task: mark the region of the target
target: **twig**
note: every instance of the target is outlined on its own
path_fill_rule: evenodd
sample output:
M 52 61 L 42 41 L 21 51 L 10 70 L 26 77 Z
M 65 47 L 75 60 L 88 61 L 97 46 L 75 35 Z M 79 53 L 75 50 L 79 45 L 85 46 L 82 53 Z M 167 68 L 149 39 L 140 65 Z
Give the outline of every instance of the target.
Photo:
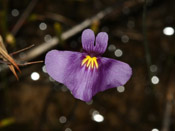
M 90 26 L 94 21 L 98 21 L 102 19 L 106 16 L 110 14 L 113 14 L 111 13 L 116 11 L 113 9 L 117 9 L 117 14 L 115 15 L 119 15 L 122 11 L 122 7 L 126 7 L 131 8 L 135 7 L 136 5 L 140 5 L 144 3 L 142 2 L 132 2 L 128 0 L 127 1 L 119 0 L 113 7 L 109 7 L 98 13 L 94 16 L 85 20 L 81 23 L 62 33 L 61 38 L 62 40 L 66 40 L 80 32 L 84 29 Z M 57 45 L 60 41 L 57 37 L 53 37 L 52 39 L 46 42 L 41 44 L 42 45 L 37 46 L 31 50 L 27 52 L 26 53 L 26 57 L 22 58 L 21 59 L 25 61 L 28 61 L 32 59 L 37 57 L 43 53 L 44 53 L 52 48 Z M 120 8 L 120 12 L 119 10 Z
M 98 13 L 94 16 L 85 20 L 81 23 L 75 26 L 67 31 L 63 32 L 61 36 L 62 40 L 66 40 L 80 32 L 84 29 L 91 25 L 94 21 L 98 21 L 102 19 L 106 16 L 113 13 L 114 12 L 116 13 L 114 9 L 118 10 L 117 11 L 117 14 L 114 15 L 119 16 L 122 12 L 123 7 L 133 8 L 134 7 L 138 5 L 142 6 L 143 2 L 132 2 L 128 0 L 127 1 L 119 0 L 113 7 L 109 7 Z M 27 52 L 24 54 L 26 54 L 24 58 L 17 57 L 17 61 L 29 61 L 35 58 L 49 50 L 55 46 L 60 42 L 58 38 L 57 37 L 53 37 L 52 39 L 48 41 L 41 44 L 40 45 L 33 48 Z M 4 67 L 3 69 L 5 69 Z M 129 3 L 131 4 L 128 4 Z
M 43 104 L 43 106 L 41 110 L 41 114 L 39 119 L 38 128 L 37 130 L 40 131 L 41 130 L 42 131 L 43 130 L 42 127 L 47 119 L 47 115 L 46 115 L 49 105 L 53 100 L 53 98 L 56 93 L 53 87 L 48 93 Z M 62 89 L 60 87 L 63 85 L 61 84 L 56 85 L 58 84 L 54 85 L 57 86 L 59 86 L 59 89 Z M 61 111 L 60 109 L 59 111 Z
M 19 79 L 17 74 L 15 68 L 20 72 L 21 72 L 18 66 L 13 58 L 9 55 L 7 50 L 3 42 L 3 40 L 1 36 L 0 37 L 0 58 L 4 61 L 10 62 L 10 65 L 8 65 L 9 68 L 12 72 L 18 81 L 18 79 Z
M 46 98 L 43 105 L 41 112 L 40 119 L 39 117 L 38 130 L 37 128 L 38 131 L 42 130 L 42 126 L 46 119 L 47 118 L 46 115 L 47 110 L 52 98 L 53 98 L 53 97 L 55 93 L 55 91 L 51 89 L 46 97 Z
M 144 39 L 143 43 L 145 52 L 146 55 L 145 55 L 147 67 L 148 70 L 149 80 L 151 80 L 151 77 L 152 75 L 150 71 L 151 61 L 150 51 L 149 50 L 147 36 L 147 30 L 146 21 L 147 7 L 147 0 L 144 1 L 143 14 L 142 19 L 143 27 L 142 25 L 143 30 L 142 28 L 143 34 L 143 41 Z
M 17 22 L 13 28 L 11 32 L 14 36 L 15 36 L 24 23 L 27 18 L 30 14 L 35 6 L 37 4 L 38 0 L 32 0 L 26 9 Z
M 11 56 L 19 53 L 29 49 L 35 46 L 34 45 L 34 44 L 30 46 L 17 51 L 10 53 Z
M 81 23 L 75 26 L 69 30 L 63 33 L 62 34 L 61 36 L 62 40 L 66 40 L 71 37 L 78 33 L 84 29 L 91 25 L 91 23 L 95 20 L 100 20 L 106 16 L 108 14 L 112 12 L 112 7 L 111 9 L 110 7 L 98 13 L 94 16 L 91 18 L 87 19 Z M 57 45 L 59 43 L 59 39 L 57 37 L 53 37 L 52 39 L 47 42 L 44 43 L 34 48 L 26 53 L 26 57 L 21 59 L 23 60 L 21 61 L 27 61 L 32 59 L 40 55 L 50 49 Z
M 30 62 L 20 63 L 16 62 L 17 65 L 20 66 L 25 66 L 33 64 L 43 63 L 45 61 L 40 60 L 42 61 L 34 61 Z M 0 60 L 0 63 L 4 64 L 11 65 L 11 63 L 7 61 Z
M 170 89 L 169 88 L 167 95 L 167 100 L 165 110 L 163 121 L 163 126 L 161 131 L 169 131 L 170 121 L 171 114 L 173 109 L 173 103 L 174 97 L 173 93 L 175 93 Z
M 33 64 L 43 63 L 45 61 L 35 61 L 31 62 L 26 62 L 23 64 L 17 63 L 19 67 L 20 66 L 25 66 Z
M 75 118 L 75 111 L 77 107 L 78 103 L 77 99 L 76 101 L 75 99 L 74 104 L 70 112 L 67 117 L 67 121 L 68 120 L 66 124 L 61 127 L 61 130 L 65 129 L 63 128 L 69 127 L 71 123 Z
M 59 14 L 51 13 L 46 13 L 45 17 L 53 20 L 56 21 L 66 24 L 70 26 L 71 26 L 75 25 L 75 21 L 74 23 L 71 19 L 67 18 L 66 17 Z
M 11 64 L 7 61 L 0 60 L 0 63 L 5 64 Z
M 171 86 L 175 84 L 174 81 L 174 70 L 170 70 L 171 72 L 171 76 L 170 74 L 167 81 L 168 81 L 168 90 L 166 96 L 166 103 L 164 115 L 163 120 L 162 127 L 161 131 L 169 131 L 170 124 L 171 122 L 170 123 L 171 115 L 173 110 L 174 96 L 175 91 L 174 93 L 174 88 L 175 87 Z M 170 67 L 173 69 L 174 67 L 175 66 Z M 167 84 L 167 82 L 165 83 Z

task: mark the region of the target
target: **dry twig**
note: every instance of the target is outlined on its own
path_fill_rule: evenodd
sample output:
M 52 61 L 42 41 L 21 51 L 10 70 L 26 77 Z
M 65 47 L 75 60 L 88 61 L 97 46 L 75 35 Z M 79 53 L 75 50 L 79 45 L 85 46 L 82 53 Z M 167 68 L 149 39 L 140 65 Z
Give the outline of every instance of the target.
M 13 28 L 11 32 L 15 37 L 16 34 L 24 23 L 25 21 L 28 17 L 37 3 L 39 1 L 37 0 L 32 0 L 29 4 L 27 8 L 26 9 L 17 22 Z
M 125 7 L 132 8 L 136 6 L 144 4 L 142 3 L 144 2 L 137 1 L 133 2 L 129 1 L 125 1 L 125 2 L 122 0 L 123 1 L 119 1 L 114 7 L 109 7 L 101 11 L 92 17 L 85 20 L 81 23 L 73 27 L 67 31 L 63 32 L 61 36 L 61 40 L 66 40 L 80 32 L 84 29 L 90 26 L 94 21 L 98 21 L 102 19 L 106 16 L 110 14 L 115 11 L 116 8 L 117 12 L 118 17 L 122 12 L 122 7 Z M 52 39 L 37 46 L 31 50 L 27 52 L 26 53 L 26 57 L 24 58 L 18 58 L 18 60 L 22 60 L 26 61 L 33 60 L 31 59 L 35 58 L 49 50 L 58 44 L 60 41 L 57 37 L 53 37 Z
M 94 16 L 91 18 L 87 19 L 81 23 L 75 26 L 69 30 L 63 33 L 62 32 L 61 38 L 62 40 L 66 40 L 71 37 L 80 32 L 84 29 L 91 25 L 92 22 L 96 20 L 99 20 L 103 18 L 112 11 L 112 8 L 108 8 L 98 13 Z M 27 61 L 32 59 L 38 56 L 47 51 L 55 46 L 59 43 L 59 39 L 57 37 L 53 37 L 52 39 L 34 48 L 26 53 L 26 57 L 21 60 L 26 61 Z
M 11 63 L 8 65 L 8 66 L 15 76 L 17 80 L 19 79 L 17 74 L 15 70 L 15 67 L 20 73 L 20 70 L 17 64 L 13 58 L 9 55 L 5 47 L 1 36 L 0 37 L 0 59 L 1 57 L 3 61 Z
M 43 63 L 43 61 L 26 62 L 24 63 L 18 63 L 10 56 L 21 52 L 22 52 L 28 49 L 33 47 L 35 45 L 32 45 L 28 47 L 12 53 L 9 55 L 6 48 L 5 48 L 1 35 L 0 38 L 0 58 L 3 60 L 0 60 L 0 63 L 5 64 L 9 65 L 8 66 L 15 76 L 17 80 L 19 80 L 18 76 L 15 70 L 15 68 L 20 72 L 21 72 L 19 68 L 19 66 L 24 66 L 32 64 L 41 63 Z

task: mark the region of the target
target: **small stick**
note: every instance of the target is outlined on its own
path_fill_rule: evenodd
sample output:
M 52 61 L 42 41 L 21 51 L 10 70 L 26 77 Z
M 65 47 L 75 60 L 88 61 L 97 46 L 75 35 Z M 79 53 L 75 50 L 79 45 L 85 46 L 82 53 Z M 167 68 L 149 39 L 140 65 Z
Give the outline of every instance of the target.
M 0 60 L 0 63 L 3 64 L 11 64 L 7 61 Z
M 30 46 L 17 51 L 10 53 L 11 56 L 19 53 L 29 49 L 35 46 L 34 44 Z
M 62 40 L 66 40 L 71 37 L 80 32 L 84 29 L 91 25 L 94 20 L 100 20 L 106 16 L 106 15 L 111 13 L 113 10 L 112 6 L 105 9 L 106 10 L 101 11 L 94 16 L 85 20 L 79 24 L 73 27 L 67 31 L 63 32 L 61 36 Z M 26 53 L 26 57 L 24 58 L 18 58 L 23 61 L 27 61 L 32 59 L 47 51 L 58 44 L 60 42 L 58 38 L 56 37 L 54 37 L 48 42 L 43 43 L 38 46 L 35 47 L 31 50 L 27 52 Z
M 51 13 L 47 13 L 45 16 L 46 18 L 51 19 L 55 21 L 61 22 L 68 25 L 74 26 L 75 24 L 75 22 L 74 22 L 68 18 L 66 18 L 66 17 L 59 14 Z
M 32 0 L 26 8 L 26 9 L 17 22 L 13 28 L 11 32 L 14 36 L 15 36 L 24 23 L 25 21 L 28 17 L 36 5 L 38 1 L 39 0 Z
M 43 63 L 45 61 L 35 61 L 31 62 L 27 62 L 23 64 L 17 63 L 19 67 L 20 66 L 25 66 L 33 64 Z
M 2 59 L 5 61 L 9 61 L 11 64 L 12 65 L 20 72 L 20 70 L 13 58 L 8 54 L 6 50 L 3 50 L 0 46 L 0 54 L 4 57 Z
M 15 63 L 19 66 L 25 66 L 33 64 L 37 64 L 45 62 L 41 60 L 42 61 L 36 61 L 30 62 L 26 62 L 22 64 L 20 63 Z M 7 61 L 0 60 L 0 63 L 9 65 L 13 65 L 9 62 Z

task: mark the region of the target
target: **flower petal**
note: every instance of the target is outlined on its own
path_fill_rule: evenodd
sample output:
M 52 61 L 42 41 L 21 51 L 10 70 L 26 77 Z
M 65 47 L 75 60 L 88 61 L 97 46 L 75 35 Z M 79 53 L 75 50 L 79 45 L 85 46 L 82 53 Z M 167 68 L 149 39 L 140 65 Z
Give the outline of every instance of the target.
M 130 79 L 132 72 L 132 70 L 129 65 L 123 62 L 111 59 L 100 57 L 102 58 L 98 58 L 98 61 L 99 67 L 100 68 L 92 70 L 84 67 L 78 65 L 80 64 L 75 64 L 80 60 L 76 59 L 76 63 L 72 64 L 68 69 L 68 74 L 66 74 L 67 78 L 65 82 L 64 83 L 72 92 L 73 96 L 77 98 L 84 101 L 90 101 L 95 94 L 101 91 L 108 90 L 106 89 L 117 87 L 123 85 Z
M 68 76 L 67 82 L 66 80 L 65 85 L 67 85 L 67 86 L 71 91 L 75 98 L 82 100 L 87 102 L 91 100 L 94 94 L 94 90 L 92 90 L 96 87 L 98 87 L 99 82 L 96 80 L 100 77 L 97 71 L 93 70 L 93 71 L 89 69 L 86 69 L 86 67 L 78 67 L 74 65 L 74 66 L 70 67 L 75 70 L 71 70 L 70 74 L 66 76 Z
M 45 59 L 46 70 L 51 77 L 55 80 L 61 83 L 62 83 L 68 87 L 74 96 L 75 97 L 81 100 L 86 101 L 90 101 L 93 95 L 93 90 L 91 89 L 97 85 L 95 85 L 96 83 L 95 82 L 98 77 L 98 73 L 96 73 L 93 71 L 86 68 L 86 66 L 82 66 L 81 63 L 84 58 L 85 58 L 86 54 L 74 52 L 66 51 L 51 50 L 53 51 L 48 52 Z
M 82 45 L 84 50 L 90 54 L 95 55 L 99 55 L 103 54 L 106 50 L 108 43 L 108 37 L 107 33 L 103 32 L 98 33 L 97 37 L 96 38 L 96 43 L 94 46 L 95 37 L 94 33 L 91 29 L 87 29 L 83 31 L 82 36 Z
M 126 63 L 116 60 L 103 57 L 101 59 L 100 57 L 99 66 L 100 66 L 99 69 L 99 74 L 100 72 L 99 76 L 103 76 L 99 78 L 98 81 L 100 81 L 101 84 L 102 85 L 97 88 L 99 89 L 94 90 L 94 93 L 98 93 L 97 92 L 106 90 L 110 88 L 121 86 L 125 84 L 130 78 L 132 74 L 132 70 L 130 66 Z
M 98 33 L 98 34 L 96 38 L 96 42 L 95 46 L 94 51 L 95 52 L 99 55 L 103 54 L 106 50 L 108 43 L 108 37 L 107 33 L 103 32 L 102 32 Z
M 82 43 L 83 49 L 89 53 L 93 51 L 94 49 L 94 47 L 95 35 L 93 31 L 89 29 L 87 29 L 83 31 L 82 36 Z
M 55 80 L 61 83 L 65 83 L 64 82 L 66 78 L 65 74 L 66 74 L 68 66 L 70 66 L 74 60 L 75 55 L 77 57 L 81 57 L 82 55 L 82 53 L 68 51 L 64 51 L 52 50 L 53 51 L 49 51 L 46 55 L 45 60 L 46 70 L 51 77 Z

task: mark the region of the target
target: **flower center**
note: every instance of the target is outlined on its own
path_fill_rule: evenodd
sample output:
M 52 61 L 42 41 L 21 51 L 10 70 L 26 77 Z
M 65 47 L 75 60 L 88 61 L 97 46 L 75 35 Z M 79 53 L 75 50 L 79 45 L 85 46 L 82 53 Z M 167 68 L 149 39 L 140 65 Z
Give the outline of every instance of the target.
M 84 65 L 89 68 L 94 69 L 94 68 L 98 69 L 98 65 L 97 58 L 95 57 L 90 57 L 88 54 L 82 61 L 81 65 L 83 66 Z

